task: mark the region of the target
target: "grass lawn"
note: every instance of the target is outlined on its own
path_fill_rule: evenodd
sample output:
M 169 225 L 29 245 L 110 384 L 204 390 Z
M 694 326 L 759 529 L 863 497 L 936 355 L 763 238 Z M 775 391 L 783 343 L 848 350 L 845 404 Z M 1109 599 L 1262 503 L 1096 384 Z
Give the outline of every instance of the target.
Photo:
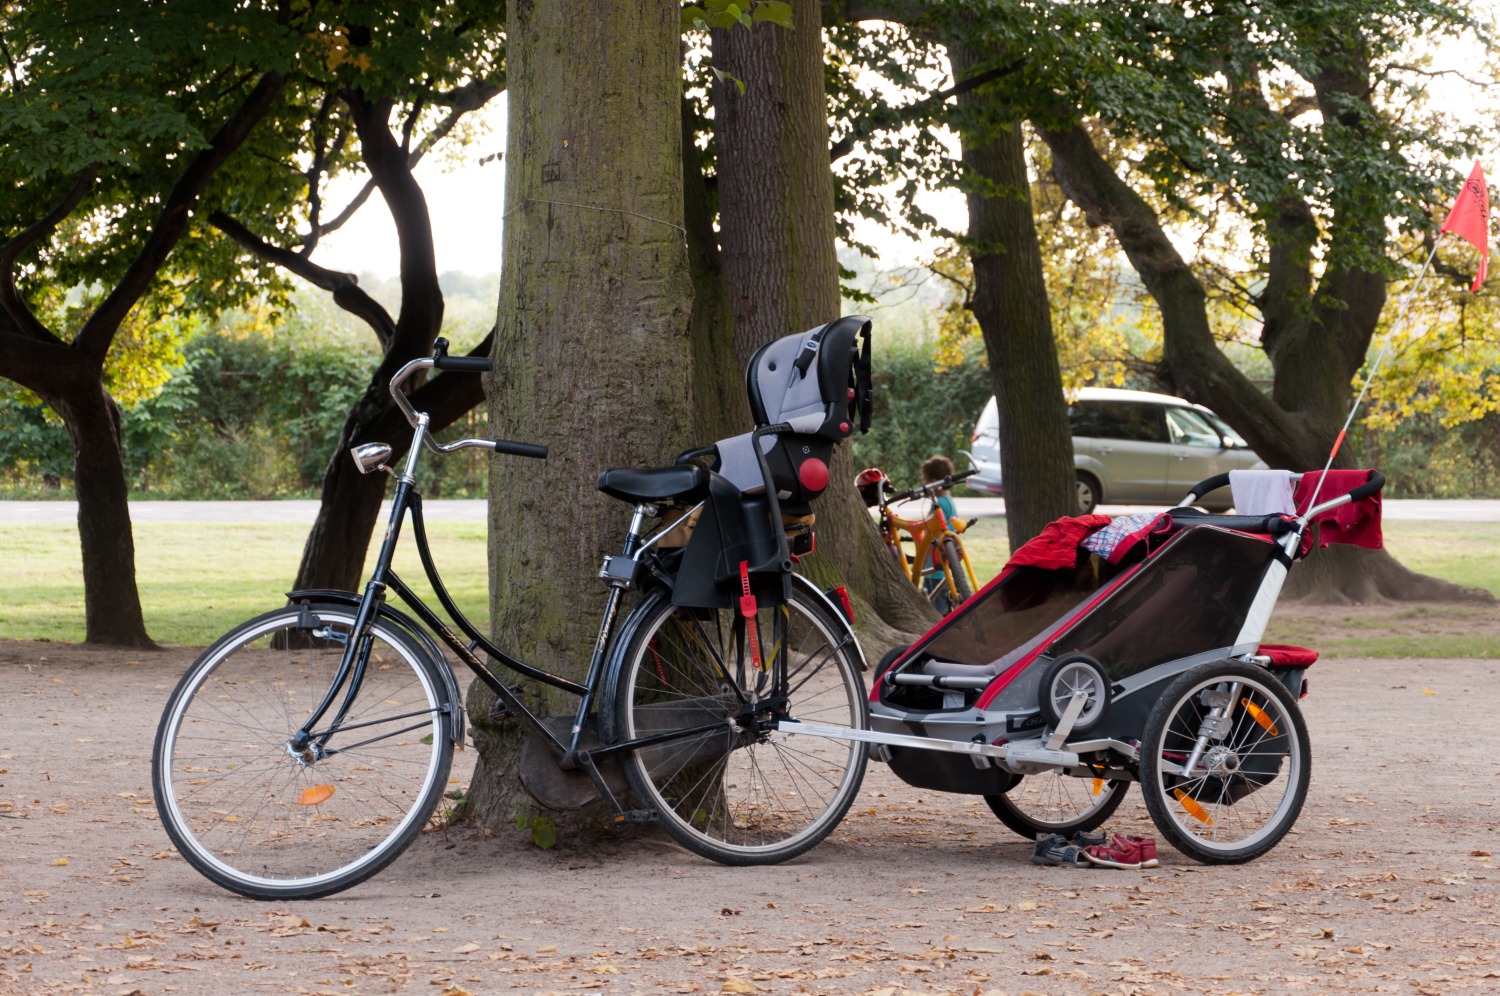
M 138 584 L 148 631 L 160 644 L 204 646 L 242 620 L 281 606 L 299 564 L 308 527 L 300 524 L 198 524 L 144 523 L 134 525 Z M 0 638 L 81 641 L 84 635 L 84 600 L 78 537 L 73 526 L 0 526 L 0 550 L 6 551 L 7 570 L 0 575 Z M 486 533 L 485 524 L 429 522 L 429 539 L 451 595 L 481 628 L 488 624 Z M 434 606 L 411 536 L 404 534 L 395 563 L 396 572 Z M 384 529 L 376 528 L 371 557 Z
M 135 525 L 138 580 L 149 632 L 164 644 L 202 646 L 249 616 L 280 606 L 299 561 L 307 527 L 296 524 L 142 524 Z M 1346 655 L 1486 657 L 1500 655 L 1500 609 L 1480 606 L 1373 607 L 1311 611 L 1283 605 L 1272 625 L 1272 637 Z M 83 592 L 77 534 L 72 526 L 0 526 L 0 549 L 6 552 L 6 570 L 0 574 L 0 638 L 77 642 L 83 638 Z M 1385 523 L 1387 545 L 1394 556 L 1413 569 L 1500 594 L 1500 523 L 1391 522 Z M 487 619 L 486 528 L 482 523 L 430 523 L 430 539 L 451 593 L 483 628 Z M 999 571 L 1009 553 L 1003 517 L 976 520 L 963 536 L 981 585 Z M 426 597 L 428 588 L 409 536 L 398 551 L 396 571 Z

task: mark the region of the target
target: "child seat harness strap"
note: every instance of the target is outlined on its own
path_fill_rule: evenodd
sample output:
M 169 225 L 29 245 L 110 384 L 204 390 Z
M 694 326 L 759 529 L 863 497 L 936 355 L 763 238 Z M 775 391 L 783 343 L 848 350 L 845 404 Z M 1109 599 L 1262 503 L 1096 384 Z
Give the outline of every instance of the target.
M 740 612 L 746 621 L 747 639 L 754 667 L 761 670 L 761 657 L 756 618 L 758 608 L 757 601 L 750 586 L 748 561 L 741 561 L 739 569 L 742 593 L 739 602 Z

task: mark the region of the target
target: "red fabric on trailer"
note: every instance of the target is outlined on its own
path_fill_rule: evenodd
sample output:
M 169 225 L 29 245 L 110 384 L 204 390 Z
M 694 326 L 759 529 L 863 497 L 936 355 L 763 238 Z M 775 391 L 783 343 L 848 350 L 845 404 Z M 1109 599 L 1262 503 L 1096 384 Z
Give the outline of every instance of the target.
M 1257 652 L 1262 655 L 1271 657 L 1271 667 L 1306 667 L 1316 662 L 1318 658 L 1318 651 L 1308 648 L 1293 645 L 1261 644 Z

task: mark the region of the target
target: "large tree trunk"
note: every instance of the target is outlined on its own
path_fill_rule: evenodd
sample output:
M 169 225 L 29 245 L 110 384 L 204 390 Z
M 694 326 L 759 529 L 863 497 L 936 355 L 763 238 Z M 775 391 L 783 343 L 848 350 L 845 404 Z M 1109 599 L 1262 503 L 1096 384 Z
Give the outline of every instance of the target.
M 988 98 L 982 88 L 959 95 L 959 105 L 980 113 L 962 133 L 964 166 L 968 172 L 969 245 L 975 286 L 973 312 L 983 335 L 999 417 L 1000 454 L 1010 548 L 1014 551 L 1058 517 L 1077 514 L 1071 436 L 1031 200 L 1022 122 L 983 114 Z M 980 59 L 963 44 L 948 48 L 956 84 L 971 75 Z
M 750 30 L 724 29 L 713 32 L 715 66 L 744 82 L 743 95 L 733 82 L 720 81 L 714 88 L 715 130 L 723 273 L 732 317 L 734 350 L 741 370 L 757 348 L 782 336 L 808 330 L 838 317 L 841 306 L 836 258 L 833 183 L 828 161 L 828 135 L 820 4 L 808 0 L 796 0 L 791 31 L 763 21 Z M 936 617 L 882 546 L 867 511 L 852 486 L 854 471 L 850 445 L 837 448 L 830 470 L 833 483 L 816 504 L 820 552 L 805 560 L 803 572 L 825 587 L 847 584 L 873 650 L 903 639 L 902 632 L 923 631 Z
M 61 416 L 75 447 L 74 481 L 78 502 L 78 523 L 85 592 L 95 596 L 85 598 L 86 642 L 141 648 L 156 647 L 146 631 L 134 570 L 133 532 L 128 509 L 126 477 L 121 456 L 121 424 L 118 406 L 94 376 L 67 393 L 44 398 Z M 98 597 L 107 590 L 109 597 Z
M 491 469 L 490 553 L 492 624 L 498 643 L 536 665 L 580 679 L 593 644 L 605 590 L 596 577 L 602 550 L 619 548 L 630 509 L 594 490 L 598 472 L 609 467 L 664 463 L 696 434 L 689 403 L 691 283 L 684 237 L 678 8 L 667 4 L 620 5 L 604 0 L 538 0 L 508 8 L 509 118 L 503 265 L 493 374 L 488 378 L 491 430 L 498 436 L 545 443 L 552 452 L 546 464 L 499 456 Z M 468 703 L 480 756 L 472 787 L 473 810 L 484 824 L 499 827 L 531 804 L 515 778 L 522 732 L 516 723 L 489 719 L 489 695 L 477 683 Z M 526 697 L 544 713 L 571 710 L 576 701 L 537 689 Z

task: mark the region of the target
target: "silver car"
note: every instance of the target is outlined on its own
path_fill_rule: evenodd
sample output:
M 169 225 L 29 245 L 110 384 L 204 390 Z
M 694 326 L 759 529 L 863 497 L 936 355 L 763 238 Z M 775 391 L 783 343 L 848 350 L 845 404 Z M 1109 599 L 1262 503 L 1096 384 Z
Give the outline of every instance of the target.
M 1207 408 L 1173 396 L 1120 389 L 1083 388 L 1070 398 L 1069 417 L 1072 430 L 1078 494 L 1078 514 L 1090 513 L 1098 503 L 1174 506 L 1199 481 L 1235 469 L 1264 469 L 1267 465 L 1251 450 L 1245 440 Z M 965 482 L 969 488 L 986 494 L 1003 495 L 996 401 L 991 397 L 975 428 L 971 450 L 974 466 L 980 471 Z M 1206 505 L 1212 512 L 1227 509 L 1228 491 L 1215 493 L 1216 504 Z

